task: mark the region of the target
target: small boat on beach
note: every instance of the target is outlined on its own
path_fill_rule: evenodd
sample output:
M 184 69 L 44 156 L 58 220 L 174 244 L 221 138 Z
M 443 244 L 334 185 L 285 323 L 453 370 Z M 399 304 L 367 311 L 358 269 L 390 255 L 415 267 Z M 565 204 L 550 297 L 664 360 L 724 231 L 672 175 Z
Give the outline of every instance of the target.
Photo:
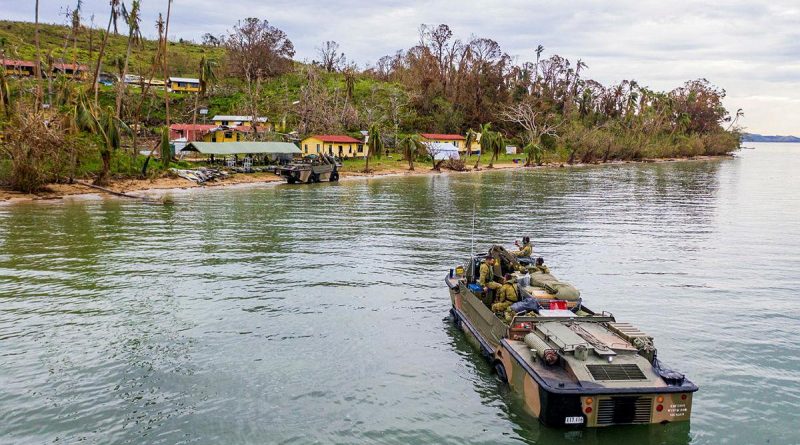
M 452 269 L 445 279 L 450 294 L 452 319 L 478 347 L 494 368 L 499 378 L 522 396 L 526 410 L 549 426 L 584 427 L 600 427 L 629 424 L 651 424 L 688 421 L 691 414 L 692 396 L 699 388 L 679 372 L 670 369 L 659 360 L 651 337 L 629 323 L 620 322 L 610 313 L 591 310 L 583 304 L 579 291 L 541 268 L 530 266 L 529 259 L 514 257 L 498 245 L 489 250 L 495 253 L 494 276 L 510 275 L 519 300 L 504 313 L 493 313 L 491 292 L 478 283 L 479 269 L 484 256 L 471 256 L 463 265 Z

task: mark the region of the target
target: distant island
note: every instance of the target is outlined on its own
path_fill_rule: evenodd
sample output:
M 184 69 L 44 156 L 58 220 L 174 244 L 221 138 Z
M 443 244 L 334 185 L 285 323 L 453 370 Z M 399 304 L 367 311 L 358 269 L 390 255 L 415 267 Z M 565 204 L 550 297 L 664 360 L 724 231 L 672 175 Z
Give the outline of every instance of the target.
M 800 137 L 792 136 L 766 135 L 747 133 L 742 134 L 742 142 L 769 142 L 796 143 L 800 143 Z

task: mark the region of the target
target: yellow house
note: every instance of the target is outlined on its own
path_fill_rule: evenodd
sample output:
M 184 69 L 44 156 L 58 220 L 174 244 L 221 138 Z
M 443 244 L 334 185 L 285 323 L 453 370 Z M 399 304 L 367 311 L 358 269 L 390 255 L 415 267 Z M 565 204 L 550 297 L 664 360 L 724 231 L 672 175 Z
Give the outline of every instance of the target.
M 199 79 L 193 78 L 169 77 L 169 87 L 170 91 L 175 92 L 200 92 L 200 83 Z
M 209 129 L 207 133 L 203 134 L 202 138 L 203 142 L 237 142 L 244 141 L 246 130 L 239 128 L 220 126 L 215 128 Z
M 317 154 L 326 154 L 342 158 L 363 157 L 368 154 L 368 147 L 360 140 L 344 135 L 313 135 L 304 139 L 301 144 L 301 150 L 304 155 Z

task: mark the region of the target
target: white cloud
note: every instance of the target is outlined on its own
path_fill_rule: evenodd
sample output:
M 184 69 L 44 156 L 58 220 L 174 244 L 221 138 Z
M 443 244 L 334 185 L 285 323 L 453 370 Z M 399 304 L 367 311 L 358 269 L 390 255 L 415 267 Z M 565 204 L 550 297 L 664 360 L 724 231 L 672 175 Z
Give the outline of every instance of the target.
M 267 3 L 260 0 L 174 0 L 170 36 L 197 39 L 205 32 L 221 34 L 231 27 L 236 19 L 252 16 L 269 19 L 272 24 L 285 30 L 295 44 L 298 60 L 315 58 L 315 49 L 323 40 L 337 40 L 349 58 L 362 65 L 417 43 L 417 27 L 422 23 L 447 23 L 462 40 L 474 35 L 496 39 L 508 53 L 528 61 L 538 43 L 546 46 L 546 54 L 556 53 L 574 60 L 580 58 L 590 66 L 587 75 L 605 83 L 634 78 L 642 84 L 659 89 L 671 89 L 690 79 L 705 77 L 728 91 L 727 105 L 731 110 L 745 108 L 744 124 L 753 132 L 800 134 L 800 25 L 800 5 L 794 0 L 776 0 L 766 3 L 738 0 L 697 2 L 692 0 L 658 1 L 619 0 L 612 3 L 594 0 L 576 0 L 566 3 L 553 0 L 448 0 L 300 1 L 278 0 Z M 0 0 L 0 9 L 8 19 L 33 20 L 33 1 Z M 40 0 L 42 21 L 65 22 L 58 12 L 76 0 Z M 166 10 L 167 0 L 143 0 L 143 29 L 150 30 L 158 12 Z M 96 24 L 105 21 L 108 0 L 84 0 L 84 17 L 94 13 Z

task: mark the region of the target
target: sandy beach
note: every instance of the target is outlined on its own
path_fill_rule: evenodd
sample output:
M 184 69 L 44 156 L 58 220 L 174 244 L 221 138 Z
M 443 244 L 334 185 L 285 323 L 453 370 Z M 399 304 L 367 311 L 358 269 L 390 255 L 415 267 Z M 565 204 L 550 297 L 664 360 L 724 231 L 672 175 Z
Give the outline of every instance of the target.
M 151 196 L 171 190 L 256 185 L 285 182 L 282 178 L 272 173 L 263 172 L 248 174 L 236 173 L 225 179 L 210 181 L 202 185 L 176 176 L 165 176 L 154 179 L 112 179 L 106 188 L 115 192 L 139 196 L 147 195 Z M 568 168 L 636 163 L 673 162 L 714 159 L 727 157 L 699 156 L 701 157 L 685 158 L 650 159 L 639 161 L 622 161 L 593 164 L 565 164 L 557 163 L 526 167 L 522 164 L 506 163 L 495 164 L 491 169 L 486 167 L 461 171 L 444 170 L 439 171 L 433 170 L 427 164 L 417 164 L 414 171 L 399 167 L 368 173 L 349 171 L 341 171 L 341 181 L 394 176 L 410 176 L 444 174 L 466 174 L 492 171 L 516 169 Z M 72 184 L 49 184 L 40 192 L 29 194 L 14 191 L 5 186 L 0 186 L 0 205 L 21 202 L 58 200 L 67 197 L 81 195 L 92 195 L 114 197 L 118 196 L 78 183 Z

